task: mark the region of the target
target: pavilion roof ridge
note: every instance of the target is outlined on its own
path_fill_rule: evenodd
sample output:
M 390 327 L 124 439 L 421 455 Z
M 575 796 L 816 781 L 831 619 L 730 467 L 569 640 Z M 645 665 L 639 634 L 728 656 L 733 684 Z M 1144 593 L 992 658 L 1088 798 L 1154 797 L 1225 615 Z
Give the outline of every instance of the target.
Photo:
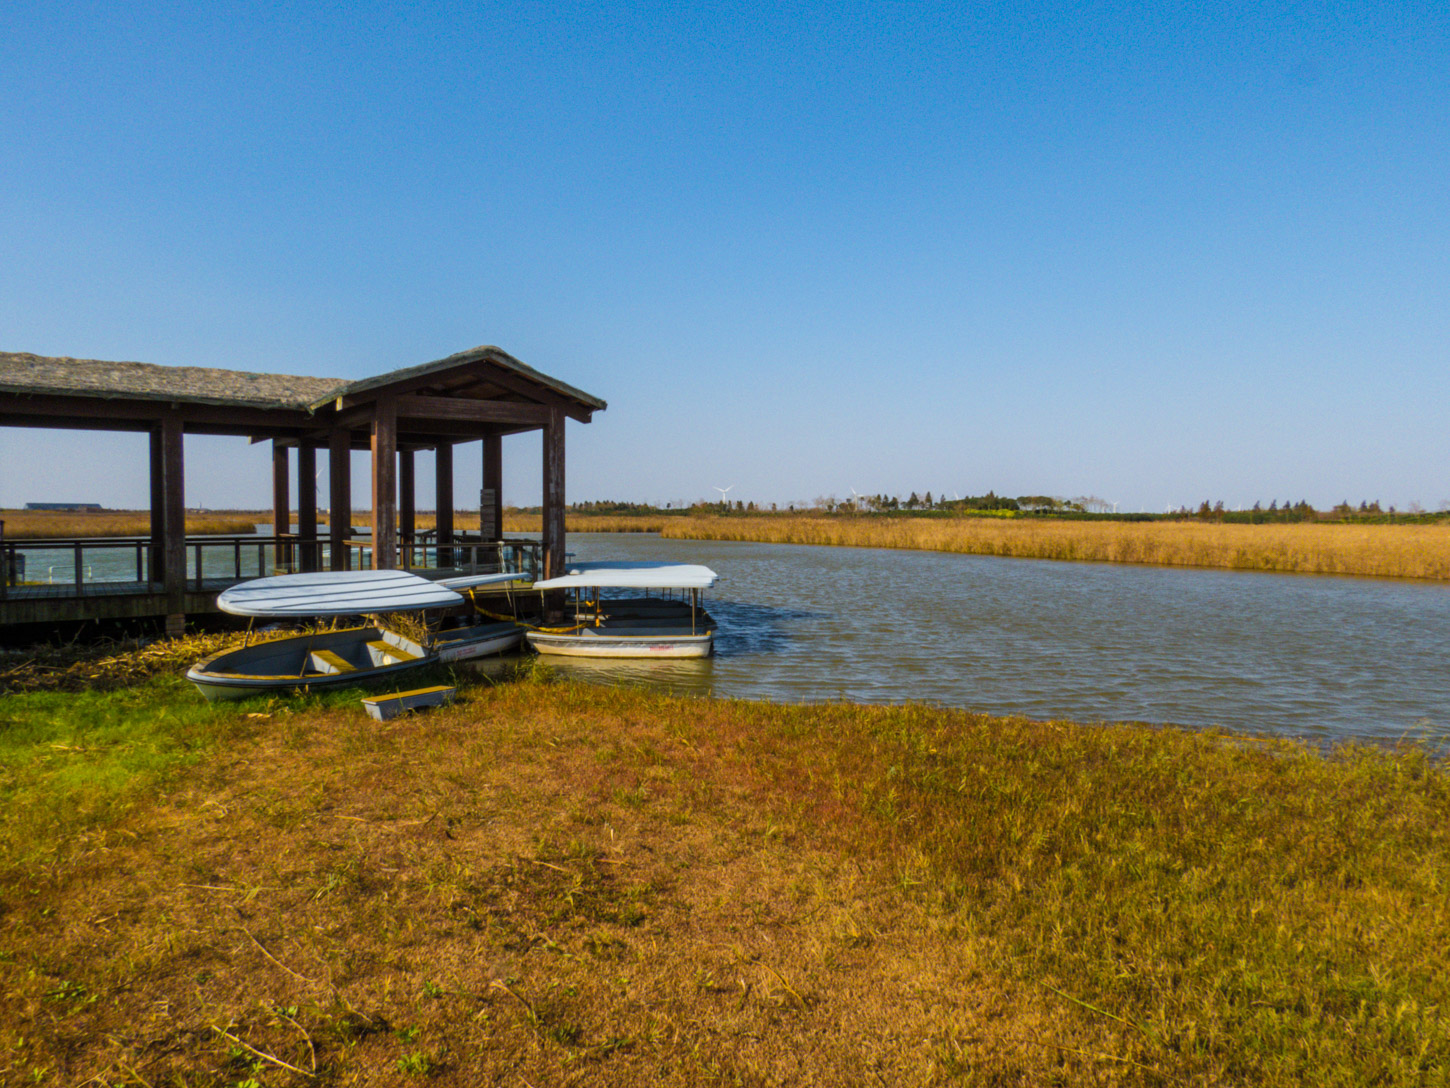
M 594 410 L 604 410 L 607 406 L 605 401 L 529 366 L 502 349 L 492 345 L 481 345 L 434 361 L 395 370 L 371 377 L 357 380 L 319 399 L 308 406 L 312 410 L 318 409 L 336 397 L 355 395 L 396 383 L 445 371 L 479 362 L 487 362 L 514 373 Z

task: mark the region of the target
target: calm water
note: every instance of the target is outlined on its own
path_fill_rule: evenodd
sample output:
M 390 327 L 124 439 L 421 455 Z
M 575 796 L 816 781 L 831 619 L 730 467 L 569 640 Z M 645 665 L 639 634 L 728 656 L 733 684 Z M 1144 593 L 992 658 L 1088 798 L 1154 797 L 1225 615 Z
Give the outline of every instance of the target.
M 645 534 L 570 534 L 568 547 L 577 559 L 642 559 L 705 563 L 723 577 L 706 602 L 720 624 L 715 658 L 700 662 L 589 663 L 561 666 L 561 671 L 590 678 L 639 680 L 682 691 L 785 701 L 838 699 L 885 703 L 917 700 L 989 712 L 1086 720 L 1139 720 L 1293 735 L 1314 740 L 1422 738 L 1450 741 L 1450 587 L 1435 584 L 1024 560 L 887 550 L 665 540 Z
M 569 663 L 559 669 L 590 679 L 640 681 L 681 691 L 784 701 L 846 700 L 887 703 L 917 700 L 990 712 L 1087 720 L 1134 720 L 1285 734 L 1316 740 L 1421 738 L 1450 742 L 1450 586 L 1422 583 L 1023 560 L 888 550 L 665 540 L 651 534 L 570 534 L 568 546 L 577 559 L 641 559 L 704 563 L 723 577 L 706 602 L 720 624 L 716 656 L 703 662 Z M 131 552 L 87 555 L 95 580 L 134 578 Z M 55 563 L 57 581 L 74 577 L 70 552 L 34 557 L 31 577 L 46 580 L 45 564 Z M 229 546 L 206 558 L 207 570 L 231 573 Z M 256 548 L 243 548 L 245 574 L 256 574 Z

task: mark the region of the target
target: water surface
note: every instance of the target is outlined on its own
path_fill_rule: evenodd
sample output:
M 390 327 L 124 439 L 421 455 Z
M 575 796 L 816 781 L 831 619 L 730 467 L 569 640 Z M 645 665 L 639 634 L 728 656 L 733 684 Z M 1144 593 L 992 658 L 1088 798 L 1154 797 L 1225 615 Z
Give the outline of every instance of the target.
M 589 678 L 638 680 L 682 691 L 783 701 L 848 700 L 882 704 L 915 700 L 994 713 L 1090 721 L 1135 720 L 1291 735 L 1312 740 L 1421 738 L 1450 741 L 1450 586 L 1419 582 L 1062 562 L 877 549 L 666 540 L 652 534 L 569 534 L 569 550 L 579 560 L 632 559 L 704 563 L 723 577 L 706 602 L 720 623 L 716 657 L 707 661 L 562 664 L 561 671 Z

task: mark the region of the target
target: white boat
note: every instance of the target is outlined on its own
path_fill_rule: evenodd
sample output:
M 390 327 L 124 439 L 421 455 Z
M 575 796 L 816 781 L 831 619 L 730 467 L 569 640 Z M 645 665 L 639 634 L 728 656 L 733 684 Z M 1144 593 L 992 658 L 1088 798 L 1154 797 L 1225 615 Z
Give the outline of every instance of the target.
M 574 623 L 565 626 L 528 630 L 527 640 L 541 654 L 601 658 L 701 658 L 712 654 L 716 622 L 700 605 L 702 592 L 715 584 L 717 574 L 702 565 L 629 562 L 598 562 L 572 565 L 564 576 L 533 583 L 534 590 L 564 590 L 572 592 Z M 644 590 L 645 596 L 602 596 L 602 590 Z M 655 590 L 670 596 L 650 596 Z
M 249 634 L 241 647 L 220 652 L 194 664 L 185 675 L 208 700 L 240 698 L 259 693 L 378 682 L 429 664 L 458 662 L 511 650 L 521 644 L 522 628 L 512 621 L 483 622 L 437 629 L 425 621 L 417 625 L 422 633 L 415 638 L 391 629 L 386 622 L 252 643 Z M 483 585 L 528 580 L 518 574 L 478 575 L 433 582 L 405 571 L 361 571 L 296 574 L 259 579 L 233 586 L 217 597 L 220 610 L 252 618 L 319 618 L 405 613 L 460 607 L 467 603 L 461 592 Z

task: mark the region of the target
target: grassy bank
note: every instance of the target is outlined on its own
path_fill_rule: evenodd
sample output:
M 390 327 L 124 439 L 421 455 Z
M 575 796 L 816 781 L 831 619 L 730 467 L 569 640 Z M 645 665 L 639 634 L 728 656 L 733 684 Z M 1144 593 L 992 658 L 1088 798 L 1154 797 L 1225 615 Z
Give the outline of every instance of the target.
M 1171 521 L 1136 522 L 968 517 L 917 518 L 903 517 L 781 516 L 690 517 L 668 520 L 661 531 L 665 537 L 913 549 L 1032 558 L 1306 573 L 1450 580 L 1450 524 L 1408 525 L 1308 523 L 1248 525 Z
M 234 1084 L 452 1083 L 603 1084 L 1436 1084 L 1450 1076 L 1449 797 L 1445 772 L 1415 752 L 1313 751 L 1167 730 L 1029 722 L 918 708 L 806 707 L 687 699 L 523 678 L 465 685 L 454 708 L 379 725 L 364 717 L 352 694 L 207 706 L 164 667 L 134 686 L 0 696 L 0 1045 L 0 1082 Z

